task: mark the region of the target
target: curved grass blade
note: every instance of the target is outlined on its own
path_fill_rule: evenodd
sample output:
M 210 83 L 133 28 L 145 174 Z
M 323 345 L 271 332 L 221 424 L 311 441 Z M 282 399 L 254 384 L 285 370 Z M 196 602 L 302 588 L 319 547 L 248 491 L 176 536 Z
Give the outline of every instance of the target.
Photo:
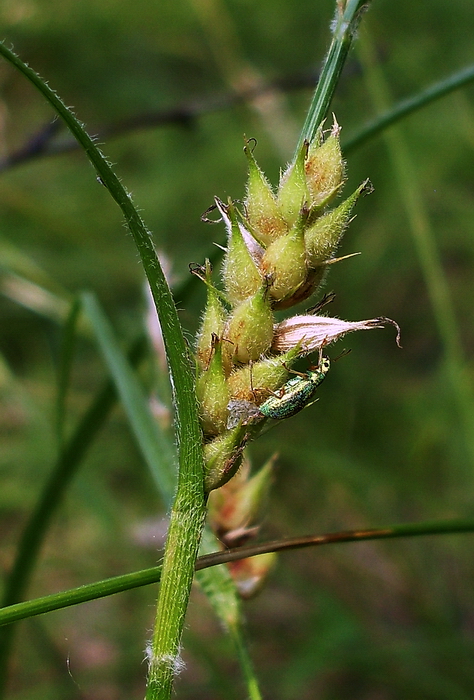
M 58 445 L 60 450 L 63 443 L 64 428 L 66 413 L 66 402 L 70 379 L 79 316 L 81 309 L 81 302 L 77 298 L 72 304 L 65 324 L 62 341 L 58 377 L 58 385 L 56 401 L 56 429 Z
M 108 380 L 92 402 L 76 429 L 63 448 L 24 529 L 18 545 L 16 558 L 13 567 L 6 580 L 1 606 L 10 606 L 21 600 L 24 596 L 49 525 L 67 489 L 75 475 L 88 449 L 107 419 L 116 399 L 116 391 L 112 381 Z M 13 640 L 14 627 L 10 627 L 0 631 L 0 695 L 5 684 L 9 654 Z M 135 364 L 143 357 L 146 346 L 145 338 L 141 337 L 132 346 L 129 357 L 131 363 Z
M 169 507 L 176 485 L 176 454 L 168 437 L 161 429 L 151 413 L 147 399 L 136 375 L 132 370 L 120 348 L 111 325 L 93 294 L 85 293 L 82 297 L 85 312 L 91 323 L 109 372 L 112 376 L 135 437 L 152 475 L 165 506 Z
M 471 65 L 426 88 L 412 96 L 405 98 L 377 117 L 362 127 L 341 145 L 345 154 L 359 147 L 368 140 L 377 136 L 387 128 L 405 117 L 460 88 L 474 81 L 474 66 Z
M 343 8 L 341 2 L 336 2 L 336 10 L 332 25 L 333 38 L 327 55 L 321 73 L 299 140 L 294 157 L 298 154 L 305 140 L 311 142 L 314 138 L 321 123 L 327 115 L 329 108 L 356 31 L 363 12 L 368 9 L 371 0 L 347 0 Z
M 286 539 L 217 552 L 199 557 L 196 563 L 196 571 L 233 561 L 270 552 L 279 552 L 318 546 L 374 540 L 381 540 L 434 535 L 450 535 L 474 532 L 474 519 L 456 519 L 444 521 L 429 521 L 362 530 L 346 531 Z M 31 617 L 146 585 L 160 581 L 161 567 L 155 567 L 115 577 L 33 600 L 0 608 L 0 626 Z
M 130 196 L 123 186 L 105 158 L 79 121 L 58 96 L 40 77 L 3 43 L 0 41 L 0 54 L 23 74 L 42 94 L 64 121 L 84 150 L 95 170 L 99 179 L 107 188 L 112 197 L 122 210 L 140 255 L 150 286 L 161 324 L 174 386 L 178 426 L 186 425 L 186 431 L 180 431 L 183 449 L 187 452 L 187 471 L 191 472 L 198 464 L 199 479 L 202 474 L 202 456 L 200 446 L 201 438 L 196 404 L 193 388 L 193 374 L 189 363 L 187 348 L 171 293 L 158 260 L 150 234 L 133 204 Z

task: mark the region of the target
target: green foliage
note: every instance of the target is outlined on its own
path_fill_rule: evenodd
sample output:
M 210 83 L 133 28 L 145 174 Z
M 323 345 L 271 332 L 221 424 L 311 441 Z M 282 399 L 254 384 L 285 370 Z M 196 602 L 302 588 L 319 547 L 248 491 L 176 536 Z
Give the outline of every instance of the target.
M 333 267 L 328 285 L 338 293 L 330 314 L 354 320 L 387 314 L 401 324 L 403 351 L 397 350 L 389 330 L 347 337 L 351 354 L 337 362 L 319 392 L 318 404 L 260 438 L 253 451 L 256 465 L 278 449 L 280 458 L 266 529 L 274 537 L 460 516 L 469 512 L 474 473 L 439 327 L 384 143 L 379 136 L 350 153 L 346 195 L 369 175 L 376 193 L 360 203 L 340 255 L 360 250 L 363 255 Z M 471 636 L 473 567 L 466 535 L 371 543 L 282 555 L 277 575 L 247 610 L 252 647 L 266 696 L 281 700 L 297 697 L 346 698 L 469 698 L 474 684 Z M 2 567 L 10 568 L 21 530 L 56 457 L 55 417 L 60 340 L 56 318 L 64 316 L 62 304 L 85 287 L 94 290 L 123 338 L 133 337 L 143 328 L 142 273 L 119 213 L 80 152 L 34 160 L 0 174 L 2 290 L 0 305 L 2 471 Z M 214 5 L 215 21 L 204 18 L 199 2 L 84 2 L 19 0 L 2 4 L 3 35 L 87 123 L 89 132 L 139 114 L 221 94 L 248 79 L 250 70 L 262 80 L 315 69 L 327 48 L 333 1 L 309 2 L 230 0 Z M 271 94 L 266 111 L 255 105 L 207 112 L 190 124 L 132 131 L 104 146 L 180 280 L 186 280 L 187 263 L 209 257 L 213 240 L 223 244 L 223 232 L 198 221 L 214 195 L 243 197 L 246 168 L 242 134 L 258 138 L 256 157 L 274 183 L 280 166 L 293 152 L 310 97 L 310 91 Z M 166 515 L 130 433 L 123 409 L 117 409 L 92 447 L 52 526 L 29 595 L 37 596 L 156 564 L 160 521 Z M 12 699 L 74 696 L 78 692 L 97 697 L 108 688 L 119 697 L 142 697 L 144 630 L 151 628 L 154 591 L 133 592 L 41 618 L 35 628 L 25 626 L 16 646 Z M 428 216 L 455 314 L 454 323 L 466 357 L 472 345 L 472 207 L 473 117 L 472 88 L 467 87 L 409 116 L 400 127 Z M 472 7 L 464 1 L 373 3 L 358 32 L 369 33 L 393 100 L 412 95 L 472 62 Z M 233 657 L 220 654 L 222 636 L 203 597 L 192 608 L 183 654 L 188 666 L 177 685 L 180 698 L 231 697 L 213 670 L 222 664 L 228 678 L 235 672 Z M 4 154 L 15 150 L 53 118 L 50 109 L 20 76 L 2 63 Z M 86 330 L 79 328 L 63 428 L 66 441 L 105 377 L 103 364 Z M 375 115 L 357 55 L 352 52 L 332 106 L 342 127 L 341 144 Z M 205 289 L 180 300 L 181 319 L 190 335 L 196 331 Z M 40 284 L 55 295 L 32 311 L 24 279 Z M 471 394 L 473 367 L 463 360 L 461 379 Z M 148 362 L 141 370 L 149 387 L 159 371 Z M 157 529 L 146 530 L 151 518 Z

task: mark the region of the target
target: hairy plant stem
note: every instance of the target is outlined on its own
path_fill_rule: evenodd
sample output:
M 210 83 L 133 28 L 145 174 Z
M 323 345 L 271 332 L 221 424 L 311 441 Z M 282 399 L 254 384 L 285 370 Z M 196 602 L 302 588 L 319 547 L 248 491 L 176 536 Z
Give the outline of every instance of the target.
M 163 602 L 159 601 L 156 623 L 157 627 L 150 652 L 152 678 L 148 686 L 147 699 L 168 698 L 171 692 L 174 665 L 168 661 L 175 656 L 179 647 L 185 612 L 187 605 L 204 518 L 205 504 L 204 500 L 202 439 L 194 383 L 194 375 L 174 301 L 156 254 L 151 236 L 133 204 L 130 196 L 80 122 L 51 88 L 30 68 L 1 42 L 0 54 L 20 71 L 43 95 L 65 122 L 86 153 L 95 170 L 99 179 L 122 210 L 141 258 L 161 324 L 174 393 L 179 461 L 178 489 L 171 515 L 170 529 L 165 553 L 164 570 L 162 580 Z
M 194 494 L 184 481 L 179 489 L 173 506 L 162 571 L 162 576 L 152 643 L 148 650 L 149 671 L 146 695 L 146 700 L 164 700 L 170 697 L 174 676 L 180 669 L 182 665 L 180 657 L 180 642 L 190 590 L 193 579 L 195 562 L 197 558 L 206 509 L 201 489 Z

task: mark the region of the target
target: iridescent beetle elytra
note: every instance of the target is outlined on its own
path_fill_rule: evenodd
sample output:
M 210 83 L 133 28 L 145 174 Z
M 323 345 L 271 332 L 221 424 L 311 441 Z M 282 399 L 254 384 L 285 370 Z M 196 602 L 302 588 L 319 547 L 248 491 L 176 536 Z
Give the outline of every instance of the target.
M 299 375 L 291 379 L 285 383 L 278 392 L 268 398 L 259 406 L 259 410 L 265 417 L 279 420 L 293 416 L 308 405 L 313 397 L 317 388 L 323 381 L 330 368 L 330 362 L 329 358 L 325 356 L 321 356 L 318 365 L 314 369 L 310 369 L 305 373 L 296 373 Z

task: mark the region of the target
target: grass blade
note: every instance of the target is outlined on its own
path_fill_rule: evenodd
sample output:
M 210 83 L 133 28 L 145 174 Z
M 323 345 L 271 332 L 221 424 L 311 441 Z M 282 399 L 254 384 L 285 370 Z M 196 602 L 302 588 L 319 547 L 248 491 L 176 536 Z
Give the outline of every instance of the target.
M 295 153 L 295 158 L 305 140 L 312 142 L 321 123 L 327 115 L 337 85 L 362 14 L 368 7 L 370 0 L 347 0 L 343 10 L 341 3 L 337 2 L 335 15 L 332 26 L 333 38 L 307 115 Z
M 390 126 L 416 111 L 462 87 L 474 81 L 474 66 L 471 65 L 434 84 L 412 96 L 402 100 L 359 129 L 356 133 L 349 137 L 343 144 L 343 150 L 345 154 L 359 147 L 368 140 L 378 135 Z
M 21 600 L 24 596 L 49 525 L 69 485 L 76 474 L 88 449 L 105 422 L 116 399 L 116 393 L 113 383 L 109 379 L 95 398 L 71 437 L 64 446 L 23 531 L 18 547 L 14 564 L 6 580 L 1 606 L 10 606 Z M 8 659 L 13 641 L 14 628 L 12 626 L 0 631 L 0 696 L 6 681 Z M 143 337 L 135 342 L 129 354 L 131 364 L 138 362 L 143 355 L 146 344 Z
M 161 497 L 168 508 L 176 485 L 176 454 L 168 437 L 161 429 L 151 413 L 147 398 L 136 376 L 119 347 L 112 328 L 93 293 L 85 293 L 82 298 L 85 311 L 91 323 L 108 369 L 114 381 L 135 437 L 157 486 Z
M 474 520 L 469 518 L 443 521 L 431 521 L 375 528 L 368 530 L 346 531 L 287 539 L 231 549 L 201 556 L 196 563 L 196 571 L 268 552 L 279 552 L 327 545 L 434 535 L 450 535 L 474 532 Z M 7 625 L 13 622 L 121 592 L 160 581 L 161 566 L 143 570 L 111 578 L 26 602 L 8 606 L 0 609 L 0 625 Z
M 56 430 L 59 448 L 62 446 L 66 413 L 66 402 L 70 379 L 71 370 L 74 351 L 78 320 L 81 309 L 81 302 L 77 299 L 72 304 L 65 325 L 63 334 L 58 376 L 58 385 L 56 403 Z

